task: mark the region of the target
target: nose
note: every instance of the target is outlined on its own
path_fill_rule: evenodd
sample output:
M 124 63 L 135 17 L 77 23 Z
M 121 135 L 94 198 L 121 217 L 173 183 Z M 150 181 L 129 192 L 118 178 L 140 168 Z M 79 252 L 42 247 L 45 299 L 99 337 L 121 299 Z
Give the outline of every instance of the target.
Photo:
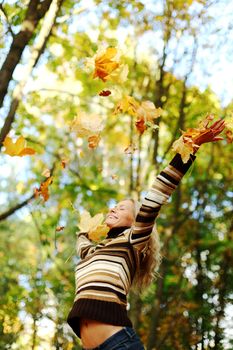
M 116 213 L 116 208 L 114 207 L 110 209 L 110 213 Z

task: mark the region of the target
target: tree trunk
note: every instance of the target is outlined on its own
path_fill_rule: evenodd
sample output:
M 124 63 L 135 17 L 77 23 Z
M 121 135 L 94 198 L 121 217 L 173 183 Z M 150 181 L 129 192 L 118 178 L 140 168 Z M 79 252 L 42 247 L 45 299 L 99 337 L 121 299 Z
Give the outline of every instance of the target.
M 12 124 L 14 120 L 16 111 L 21 100 L 23 95 L 23 90 L 32 71 L 44 49 L 47 41 L 50 35 L 56 19 L 59 10 L 63 1 L 64 0 L 53 0 L 49 10 L 44 20 L 39 34 L 37 38 L 37 42 L 34 46 L 32 50 L 31 56 L 24 72 L 24 77 L 16 87 L 13 92 L 13 98 L 12 102 L 10 106 L 9 112 L 6 118 L 0 134 L 0 149 L 5 138 L 9 132 Z

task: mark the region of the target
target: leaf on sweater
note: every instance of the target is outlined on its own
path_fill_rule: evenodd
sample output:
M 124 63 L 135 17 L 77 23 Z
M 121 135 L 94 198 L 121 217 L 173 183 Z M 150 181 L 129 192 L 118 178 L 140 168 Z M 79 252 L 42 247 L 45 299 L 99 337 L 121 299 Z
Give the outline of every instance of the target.
M 51 176 L 43 182 L 41 184 L 38 190 L 37 188 L 34 189 L 34 193 L 36 198 L 41 195 L 44 199 L 44 201 L 47 201 L 49 198 L 49 191 L 48 186 L 52 184 L 53 180 L 53 176 Z
M 7 135 L 3 142 L 3 145 L 5 148 L 4 154 L 5 153 L 11 156 L 19 156 L 21 157 L 27 155 L 32 155 L 36 153 L 34 149 L 27 147 L 26 146 L 26 141 L 23 136 L 20 136 L 14 143 L 13 140 L 9 137 Z

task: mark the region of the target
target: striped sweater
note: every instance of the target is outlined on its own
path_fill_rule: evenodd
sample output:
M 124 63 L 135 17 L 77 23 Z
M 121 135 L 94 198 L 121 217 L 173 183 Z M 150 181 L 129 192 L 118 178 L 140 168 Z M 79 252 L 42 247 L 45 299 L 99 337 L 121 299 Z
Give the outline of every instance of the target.
M 136 269 L 140 267 L 141 252 L 145 249 L 149 240 L 154 224 L 156 218 L 162 205 L 166 203 L 172 193 L 175 189 L 195 158 L 194 156 L 184 165 L 179 154 L 177 154 L 166 168 L 155 178 L 151 188 L 147 193 L 142 203 L 134 225 L 130 228 L 112 228 L 109 232 L 107 238 L 97 245 L 88 239 L 88 233 L 79 233 L 77 241 L 77 250 L 81 260 L 77 265 L 75 274 L 76 286 L 75 297 L 73 306 L 68 316 L 67 321 L 75 333 L 80 337 L 79 322 L 80 318 L 91 319 L 114 325 L 125 326 L 133 326 L 127 315 L 127 295 L 132 284 Z

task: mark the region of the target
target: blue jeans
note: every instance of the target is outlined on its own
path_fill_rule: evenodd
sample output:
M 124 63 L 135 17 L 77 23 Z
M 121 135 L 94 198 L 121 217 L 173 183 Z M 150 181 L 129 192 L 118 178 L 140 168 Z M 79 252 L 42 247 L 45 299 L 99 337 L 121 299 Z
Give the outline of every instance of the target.
M 139 338 L 134 330 L 130 327 L 124 327 L 124 328 L 113 335 L 106 340 L 101 344 L 93 349 L 85 349 L 88 350 L 139 350 L 144 350 L 144 348 Z

